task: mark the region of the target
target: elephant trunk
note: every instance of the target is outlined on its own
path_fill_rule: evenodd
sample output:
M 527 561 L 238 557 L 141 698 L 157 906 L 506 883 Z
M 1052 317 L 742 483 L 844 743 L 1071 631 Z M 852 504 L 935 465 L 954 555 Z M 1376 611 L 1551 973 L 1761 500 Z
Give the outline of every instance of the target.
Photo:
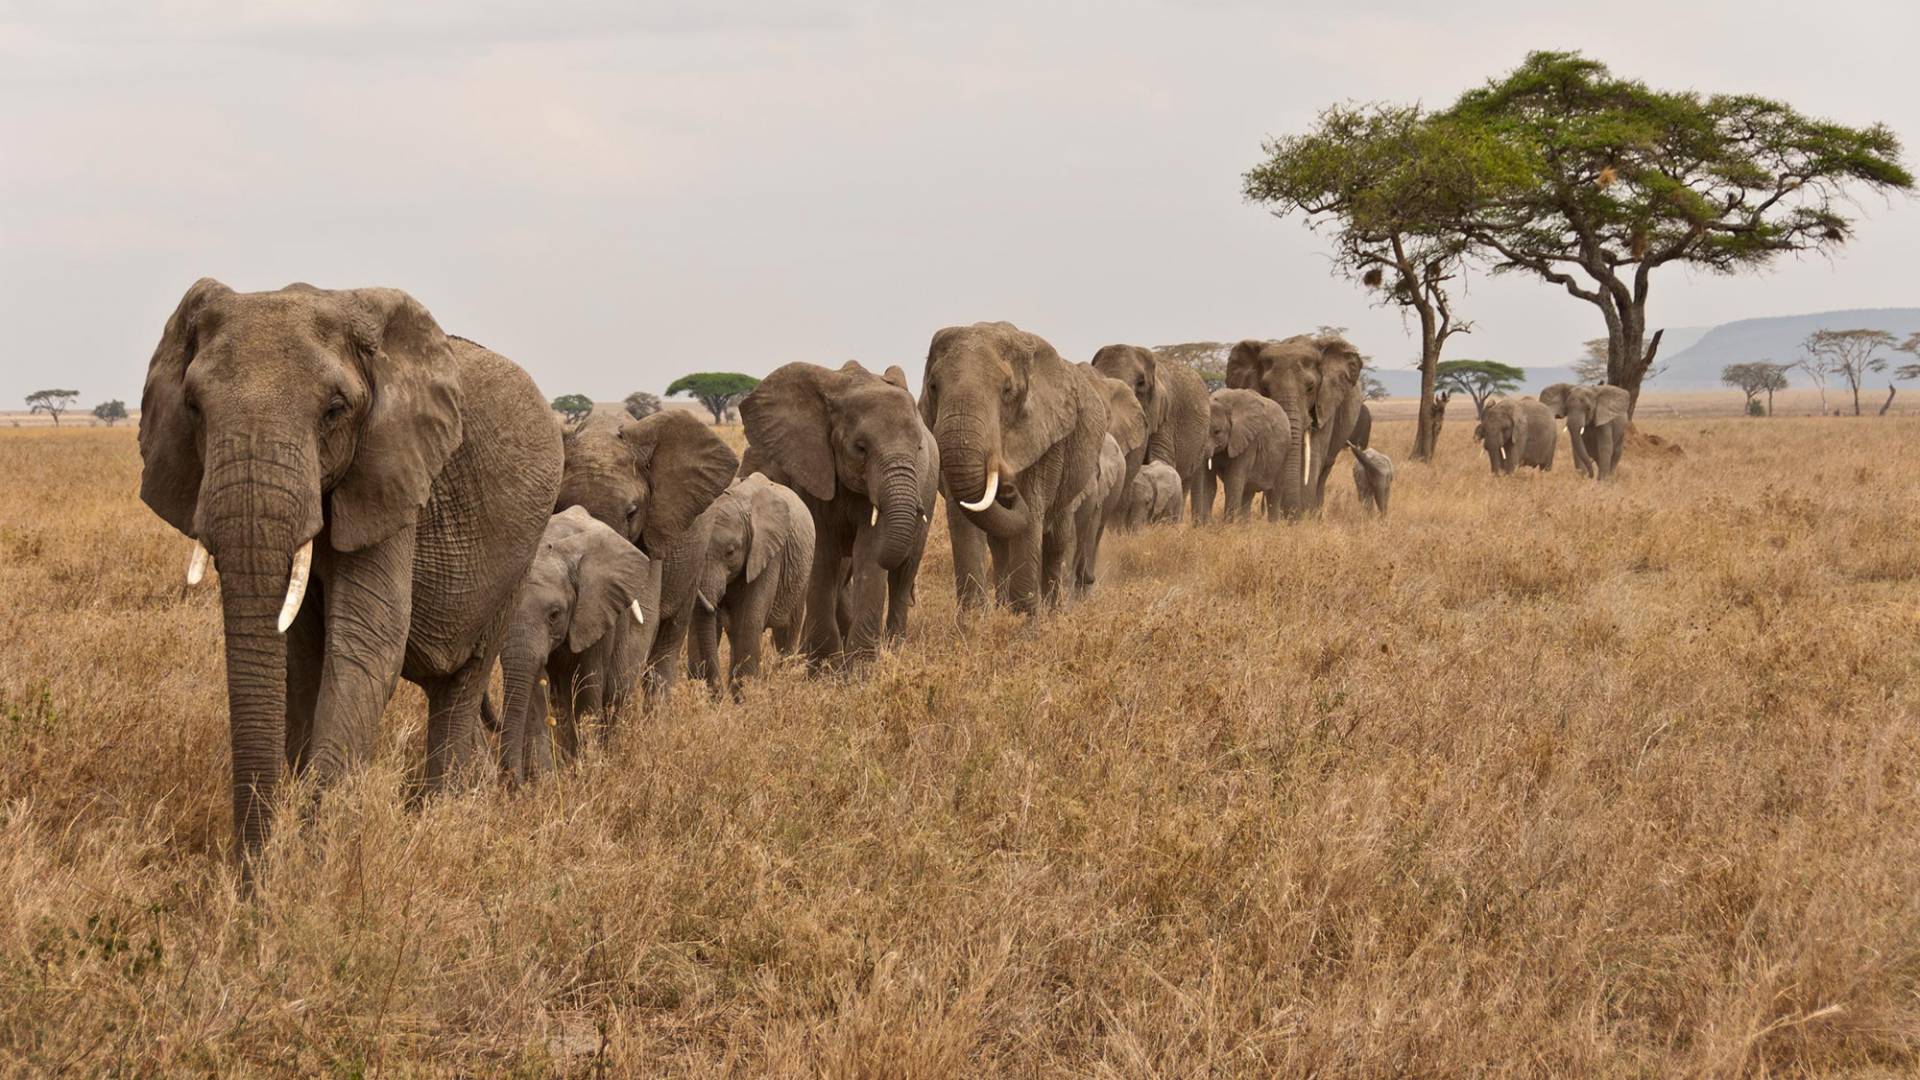
M 891 571 L 906 563 L 920 534 L 921 520 L 920 496 L 921 482 L 917 461 L 905 456 L 880 463 L 877 470 L 878 484 L 870 483 L 869 490 L 877 494 L 877 526 L 881 531 L 876 557 L 882 568 Z
M 1305 507 L 1304 494 L 1306 470 L 1308 466 L 1305 437 L 1308 427 L 1305 411 L 1296 398 L 1283 397 L 1279 403 L 1288 416 L 1290 426 L 1288 447 L 1281 473 L 1281 504 L 1288 516 L 1297 516 Z
M 945 411 L 937 418 L 934 432 L 940 455 L 942 476 L 951 498 L 974 509 L 988 493 L 990 475 L 994 475 L 993 450 L 997 443 L 997 434 L 991 422 L 958 408 Z
M 536 699 L 537 683 L 546 658 L 532 633 L 516 632 L 502 650 L 501 665 L 504 696 L 500 742 L 501 773 L 511 782 L 521 782 L 527 778 L 530 761 L 532 740 L 545 734 L 534 729 L 544 717 L 534 714 L 543 712 L 544 698 Z

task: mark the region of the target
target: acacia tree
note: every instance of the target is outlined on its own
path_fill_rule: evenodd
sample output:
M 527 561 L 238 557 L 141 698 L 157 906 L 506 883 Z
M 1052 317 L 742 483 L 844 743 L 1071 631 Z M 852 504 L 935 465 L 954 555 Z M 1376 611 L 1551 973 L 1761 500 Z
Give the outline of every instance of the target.
M 551 406 L 554 410 L 563 414 L 569 424 L 577 424 L 593 411 L 594 403 L 588 396 L 576 393 L 561 396 L 553 400 Z
M 1156 356 L 1190 368 L 1199 374 L 1210 390 L 1215 390 L 1225 387 L 1226 362 L 1232 347 L 1230 343 L 1216 342 L 1191 342 L 1171 345 L 1157 346 L 1152 350 Z
M 104 422 L 110 427 L 114 426 L 118 421 L 127 419 L 128 415 L 124 402 L 119 399 L 111 399 L 95 406 L 92 411 L 92 415 L 97 419 Z
M 79 391 L 70 389 L 44 389 L 28 394 L 25 399 L 30 408 L 30 414 L 46 413 L 51 416 L 56 427 L 60 427 L 60 416 L 71 409 L 74 401 L 79 396 Z
M 1268 140 L 1262 147 L 1269 157 L 1243 175 L 1243 195 L 1283 218 L 1299 213 L 1314 230 L 1329 228 L 1337 271 L 1380 293 L 1378 301 L 1417 315 L 1421 338 L 1421 389 L 1413 459 L 1431 460 L 1438 430 L 1430 420 L 1440 357 L 1449 337 L 1471 331 L 1471 323 L 1456 318 L 1447 284 L 1460 276 L 1468 240 L 1449 226 L 1478 202 L 1484 178 L 1500 172 L 1488 162 L 1498 157 L 1503 145 L 1482 131 L 1436 121 L 1419 107 L 1377 103 L 1325 109 L 1310 132 Z
M 1721 380 L 1724 384 L 1742 391 L 1745 396 L 1743 412 L 1750 414 L 1756 397 L 1763 392 L 1767 395 L 1766 415 L 1771 416 L 1773 412 L 1773 395 L 1775 391 L 1785 389 L 1788 384 L 1785 374 L 1789 366 L 1767 361 L 1729 364 L 1723 367 Z
M 1463 95 L 1441 118 L 1500 140 L 1510 151 L 1484 179 L 1496 188 L 1455 222 L 1461 234 L 1502 271 L 1531 273 L 1598 309 L 1608 330 L 1607 383 L 1626 388 L 1635 404 L 1661 334 L 1648 335 L 1647 308 L 1654 270 L 1669 265 L 1729 274 L 1762 267 L 1784 253 L 1835 250 L 1853 231 L 1849 197 L 1858 188 L 1878 193 L 1912 190 L 1914 178 L 1902 164 L 1899 138 L 1884 125 L 1854 128 L 1805 116 L 1784 103 L 1755 96 L 1666 91 L 1616 76 L 1603 64 L 1571 52 L 1534 52 L 1511 74 Z
M 666 395 L 671 396 L 685 394 L 700 401 L 712 414 L 716 425 L 727 423 L 728 414 L 734 405 L 758 384 L 757 378 L 738 373 L 707 372 L 686 375 L 677 379 L 666 388 Z
M 1438 383 L 1445 390 L 1466 393 L 1473 401 L 1477 417 L 1483 419 L 1485 402 L 1494 395 L 1511 393 L 1518 389 L 1525 376 L 1524 369 L 1493 361 L 1471 360 L 1444 361 L 1438 365 Z
M 1570 368 L 1578 380 L 1584 384 L 1602 384 L 1606 382 L 1609 345 L 1607 338 L 1598 338 L 1583 342 L 1582 355 L 1571 364 Z
M 1886 370 L 1889 358 L 1877 355 L 1881 349 L 1891 350 L 1896 344 L 1896 338 L 1889 332 L 1873 329 L 1821 330 L 1813 331 L 1801 345 L 1808 359 L 1828 373 L 1838 375 L 1846 382 L 1852 394 L 1854 416 L 1861 415 L 1859 395 L 1861 383 L 1869 372 Z
M 635 391 L 626 396 L 622 401 L 626 411 L 633 419 L 641 419 L 660 411 L 663 406 L 658 396 L 652 393 L 643 391 Z

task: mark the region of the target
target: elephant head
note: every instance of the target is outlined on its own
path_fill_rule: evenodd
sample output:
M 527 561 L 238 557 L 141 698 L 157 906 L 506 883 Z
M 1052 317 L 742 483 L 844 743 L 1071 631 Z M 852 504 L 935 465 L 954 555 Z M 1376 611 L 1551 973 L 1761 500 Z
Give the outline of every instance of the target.
M 1482 418 L 1475 428 L 1474 437 L 1481 442 L 1487 454 L 1493 471 L 1501 473 L 1512 473 L 1517 463 L 1517 434 L 1518 418 L 1514 402 L 1504 398 L 1495 398 L 1485 403 Z
M 1284 412 L 1275 412 L 1262 396 L 1250 390 L 1229 388 L 1216 391 L 1211 397 L 1209 450 L 1211 455 L 1225 454 L 1231 458 L 1239 458 L 1263 445 L 1286 445 L 1291 441 L 1289 427 Z
M 565 467 L 555 510 L 578 506 L 656 559 L 663 559 L 704 509 L 724 490 L 738 467 L 738 457 L 704 423 L 683 410 L 666 410 L 638 420 L 592 416 L 564 437 Z
M 1618 387 L 1579 385 L 1556 383 L 1540 391 L 1539 400 L 1553 410 L 1556 418 L 1566 418 L 1570 429 L 1583 432 L 1588 426 L 1607 425 L 1627 416 L 1630 398 L 1626 390 Z
M 1133 386 L 1122 380 L 1105 374 L 1092 364 L 1081 364 L 1108 407 L 1108 434 L 1112 436 L 1124 460 L 1136 463 L 1148 444 L 1148 432 L 1146 414 Z
M 1302 335 L 1279 341 L 1245 340 L 1235 345 L 1229 355 L 1226 383 L 1229 388 L 1253 390 L 1281 405 L 1290 421 L 1289 448 L 1282 478 L 1282 504 L 1291 511 L 1302 509 L 1318 492 L 1304 491 L 1308 480 L 1309 463 L 1329 462 L 1337 448 L 1332 441 L 1337 429 L 1344 426 L 1350 429 L 1358 414 L 1358 384 L 1363 360 L 1353 346 L 1336 335 L 1317 337 Z
M 927 358 L 920 407 L 923 420 L 936 437 L 947 494 L 969 512 L 985 512 L 997 498 L 1006 506 L 1018 502 L 1013 483 L 1044 454 L 1071 433 L 1078 422 L 1074 371 L 1044 339 L 1002 321 L 941 329 L 933 337 Z
M 545 703 L 544 695 L 535 693 L 534 685 L 549 657 L 561 649 L 578 654 L 596 645 L 625 617 L 646 624 L 644 598 L 653 579 L 650 559 L 631 543 L 577 505 L 553 516 L 515 600 L 501 659 L 504 700 L 502 746 L 503 767 L 511 779 L 522 780 L 543 756 L 537 752 L 546 733 L 537 713 Z
M 1119 382 L 1132 392 L 1141 409 L 1148 430 L 1159 430 L 1164 423 L 1171 404 L 1170 396 L 1161 385 L 1158 369 L 1158 359 L 1151 350 L 1132 345 L 1115 344 L 1104 346 L 1095 353 L 1091 366 L 1105 376 Z
M 705 513 L 710 523 L 708 554 L 697 600 L 707 610 L 717 609 L 735 580 L 754 583 L 770 572 L 783 576 L 770 591 L 773 605 L 765 615 L 768 625 L 785 625 L 792 615 L 791 604 L 802 594 L 804 580 L 811 568 L 811 558 L 797 558 L 792 553 L 802 544 L 810 550 L 813 526 L 795 501 L 761 473 L 755 473 L 735 481 Z
M 905 562 L 918 543 L 922 521 L 922 489 L 927 463 L 923 425 L 903 373 L 896 366 L 879 376 L 854 361 L 834 370 L 806 363 L 787 364 L 767 375 L 739 405 L 754 464 L 771 479 L 824 504 L 847 493 L 870 504 L 869 522 L 881 530 L 876 558 L 883 568 L 893 570 Z
M 449 342 L 424 306 L 393 288 L 328 291 L 297 283 L 276 292 L 237 293 L 217 281 L 203 278 L 189 289 L 169 319 L 151 360 L 143 394 L 139 438 L 143 465 L 140 497 L 163 519 L 197 542 L 188 577 L 197 580 L 209 551 L 222 576 L 236 838 L 243 853 L 252 854 L 265 837 L 268 811 L 285 758 L 286 650 L 284 637 L 304 599 L 315 539 L 325 530 L 327 546 L 338 553 L 366 549 L 413 525 L 439 474 L 462 441 L 462 384 Z

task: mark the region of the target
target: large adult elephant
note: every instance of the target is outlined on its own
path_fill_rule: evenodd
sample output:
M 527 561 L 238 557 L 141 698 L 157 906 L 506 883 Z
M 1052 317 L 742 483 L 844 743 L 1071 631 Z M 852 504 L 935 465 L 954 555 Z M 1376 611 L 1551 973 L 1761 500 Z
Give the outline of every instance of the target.
M 1100 373 L 1089 364 L 1080 365 L 1107 404 L 1108 425 L 1094 480 L 1075 498 L 1075 540 L 1072 575 L 1075 594 L 1084 594 L 1095 583 L 1100 551 L 1106 530 L 1117 523 L 1123 512 L 1128 487 L 1145 460 L 1148 438 L 1144 411 L 1129 385 Z
M 565 435 L 565 466 L 555 510 L 580 506 L 651 557 L 659 577 L 660 617 L 644 674 L 649 697 L 658 700 L 677 681 L 708 547 L 705 531 L 697 526 L 700 515 L 729 484 L 738 465 L 738 458 L 708 426 L 684 410 L 666 410 L 638 420 L 595 415 Z
M 1338 453 L 1350 443 L 1363 447 L 1361 430 L 1370 428 L 1370 414 L 1365 410 L 1360 377 L 1363 361 L 1355 347 L 1337 335 L 1301 335 L 1278 341 L 1245 340 L 1235 345 L 1229 355 L 1226 381 L 1229 388 L 1254 390 L 1283 406 L 1290 423 L 1291 444 L 1282 494 L 1283 509 L 1290 514 L 1319 510 L 1324 502 L 1326 482 Z
M 1230 522 L 1249 515 L 1252 498 L 1257 492 L 1265 497 L 1268 520 L 1278 520 L 1282 507 L 1282 489 L 1292 440 L 1290 422 L 1283 407 L 1253 390 L 1224 388 L 1212 394 L 1209 444 L 1211 458 L 1203 478 L 1207 503 L 1212 503 L 1216 480 L 1225 489 L 1224 518 Z
M 805 363 L 789 363 L 767 375 L 739 405 L 749 445 L 741 472 L 758 472 L 798 493 L 812 517 L 815 541 L 808 583 L 802 648 L 816 666 L 849 654 L 857 659 L 873 656 L 895 623 L 902 634 L 938 485 L 939 450 L 922 421 L 899 367 L 878 375 L 854 361 L 836 370 Z
M 1513 399 L 1496 397 L 1485 403 L 1481 420 L 1473 432 L 1487 453 L 1492 472 L 1497 475 L 1512 475 L 1521 464 L 1547 472 L 1551 469 L 1558 438 L 1553 411 L 1532 396 Z
M 994 592 L 1017 610 L 1031 614 L 1060 599 L 1073 540 L 1072 502 L 1096 478 L 1098 459 L 1108 420 L 1102 394 L 1086 371 L 1063 360 L 1046 340 L 1003 321 L 941 329 L 930 342 L 920 402 L 921 415 L 938 442 L 959 601 L 964 608 L 987 600 L 987 555 L 992 555 Z
M 1208 458 L 1209 392 L 1199 374 L 1186 365 L 1162 361 L 1149 349 L 1133 345 L 1115 344 L 1102 347 L 1093 358 L 1092 367 L 1132 388 L 1143 410 L 1150 438 L 1145 461 L 1164 461 L 1173 466 L 1192 505 L 1192 518 L 1201 525 L 1209 520 L 1210 504 L 1204 501 L 1204 470 Z
M 140 424 L 143 502 L 196 543 L 187 580 L 197 582 L 210 556 L 221 574 L 236 849 L 247 868 L 269 832 L 270 810 L 283 769 L 291 768 L 324 783 L 370 757 L 380 715 L 401 676 L 423 687 L 429 702 L 424 786 L 432 791 L 473 759 L 481 695 L 505 633 L 508 602 L 528 567 L 548 518 L 561 472 L 561 436 L 534 382 L 512 362 L 472 342 L 445 335 L 425 308 L 401 290 L 373 288 L 330 292 L 299 283 L 274 292 L 240 293 L 204 278 L 187 291 L 164 328 L 147 373 Z
M 1624 449 L 1631 405 L 1629 392 L 1621 387 L 1576 385 L 1558 383 L 1543 389 L 1539 395 L 1541 403 L 1552 410 L 1556 418 L 1564 417 L 1577 467 L 1585 475 L 1607 480 L 1613 475 Z

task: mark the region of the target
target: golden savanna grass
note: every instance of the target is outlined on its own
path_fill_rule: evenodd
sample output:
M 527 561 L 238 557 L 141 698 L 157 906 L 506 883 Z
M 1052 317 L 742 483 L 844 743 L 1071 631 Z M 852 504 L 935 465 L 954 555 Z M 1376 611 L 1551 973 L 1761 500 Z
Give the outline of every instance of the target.
M 242 899 L 229 863 L 226 735 L 217 589 L 183 590 L 187 543 L 140 506 L 130 431 L 0 431 L 0 1065 L 13 1074 L 747 1075 L 946 1076 L 1909 1074 L 1920 1067 L 1920 693 L 1914 641 L 1920 607 L 1920 418 L 1647 420 L 1685 456 L 1628 458 L 1613 486 L 1581 481 L 1565 451 L 1552 475 L 1492 479 L 1461 422 L 1448 424 L 1438 466 L 1401 465 L 1391 520 L 1362 519 L 1342 465 L 1326 519 L 1292 526 L 1165 527 L 1113 539 L 1095 597 L 1035 624 L 1002 612 L 956 622 L 944 535 L 936 533 L 909 642 L 856 679 L 809 679 L 786 663 L 736 707 L 687 691 L 564 775 L 514 795 L 489 787 L 406 808 L 403 783 L 422 746 L 421 696 L 405 686 L 387 713 L 375 765 L 325 796 L 307 822 L 283 816 L 256 896 Z M 1409 427 L 1382 423 L 1376 443 L 1402 457 Z

